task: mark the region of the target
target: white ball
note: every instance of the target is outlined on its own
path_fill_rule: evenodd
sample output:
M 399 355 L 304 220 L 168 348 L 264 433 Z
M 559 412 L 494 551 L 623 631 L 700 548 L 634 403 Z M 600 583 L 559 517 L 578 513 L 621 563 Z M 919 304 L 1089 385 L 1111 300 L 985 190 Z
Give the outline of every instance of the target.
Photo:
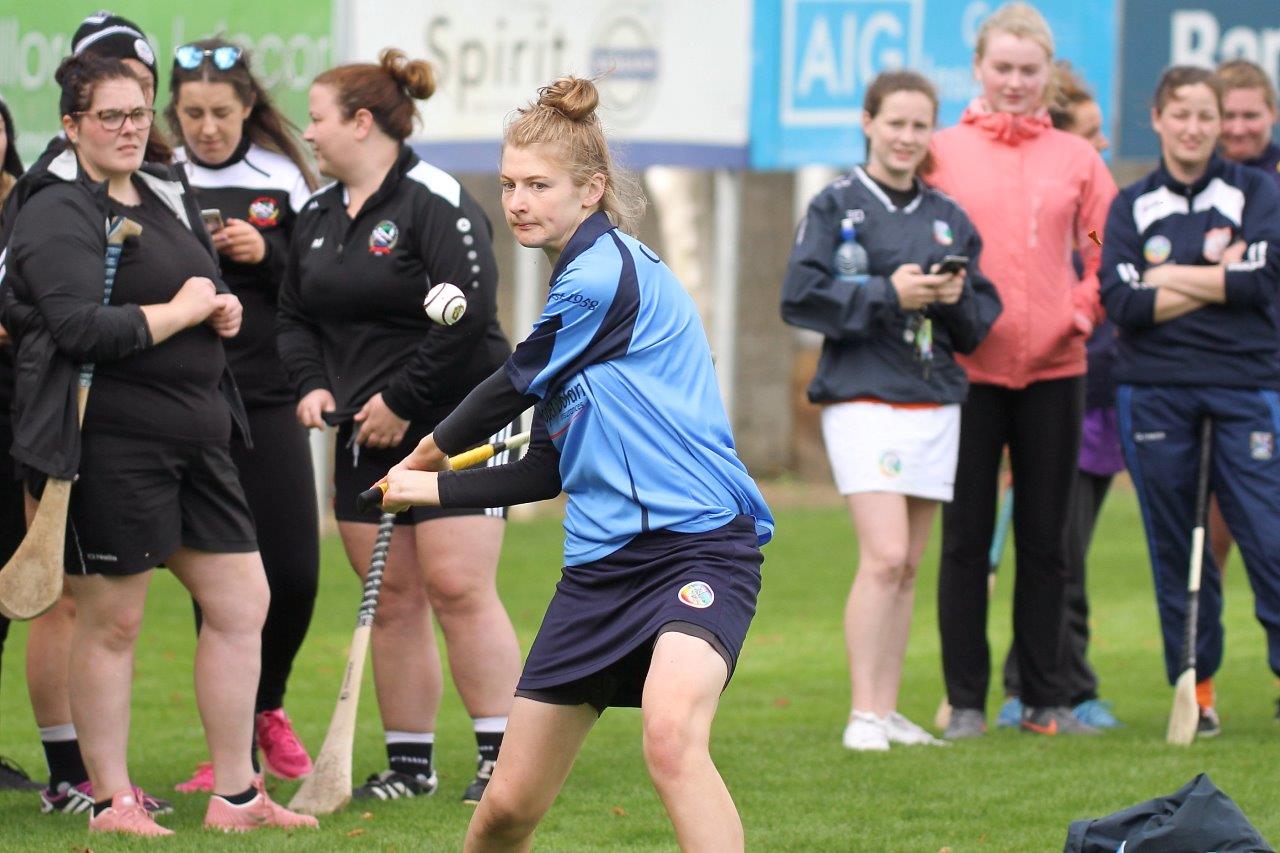
M 464 315 L 467 309 L 467 301 L 465 296 L 459 288 L 450 283 L 443 282 L 433 286 L 427 294 L 423 304 L 424 311 L 432 321 L 444 325 L 452 325 L 458 322 Z

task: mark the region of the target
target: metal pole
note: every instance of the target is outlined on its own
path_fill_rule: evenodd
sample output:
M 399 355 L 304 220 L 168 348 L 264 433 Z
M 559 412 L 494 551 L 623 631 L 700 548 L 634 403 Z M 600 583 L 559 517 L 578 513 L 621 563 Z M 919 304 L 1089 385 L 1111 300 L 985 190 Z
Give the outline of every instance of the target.
M 737 382 L 736 351 L 738 294 L 740 265 L 739 239 L 741 220 L 742 173 L 720 168 L 714 172 L 714 295 L 712 344 L 723 402 L 731 424 L 733 424 Z

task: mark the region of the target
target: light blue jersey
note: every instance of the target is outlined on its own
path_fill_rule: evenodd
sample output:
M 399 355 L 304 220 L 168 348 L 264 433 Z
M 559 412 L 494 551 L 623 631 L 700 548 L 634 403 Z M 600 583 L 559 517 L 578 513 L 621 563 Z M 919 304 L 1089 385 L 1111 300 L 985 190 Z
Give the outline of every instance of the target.
M 565 564 L 577 565 L 605 557 L 644 531 L 704 532 L 724 526 L 740 515 L 753 516 L 760 545 L 771 539 L 774 519 L 737 453 L 715 377 L 709 345 L 693 302 L 668 267 L 641 243 L 615 229 L 604 214 L 596 213 L 584 222 L 570 240 L 553 271 L 547 303 L 530 337 L 518 346 L 505 367 L 516 390 L 539 398 L 537 408 L 560 455 L 559 472 L 567 496 Z

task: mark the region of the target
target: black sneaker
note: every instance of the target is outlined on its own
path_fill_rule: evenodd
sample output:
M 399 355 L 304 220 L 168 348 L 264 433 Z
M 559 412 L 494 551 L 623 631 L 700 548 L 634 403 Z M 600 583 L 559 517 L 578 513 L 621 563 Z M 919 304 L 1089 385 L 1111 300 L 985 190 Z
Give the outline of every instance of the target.
M 35 791 L 42 790 L 43 786 L 32 780 L 26 772 L 16 763 L 4 756 L 0 756 L 0 790 L 24 790 Z
M 1200 707 L 1199 712 L 1199 718 L 1196 733 L 1198 738 L 1211 738 L 1221 734 L 1221 726 L 1219 718 L 1214 708 L 1210 707 Z
M 371 799 L 390 800 L 429 796 L 435 792 L 438 782 L 438 777 L 434 770 L 429 777 L 421 774 L 411 775 L 391 770 L 370 775 L 364 784 L 353 789 L 353 799 Z
M 470 805 L 477 805 L 480 801 L 492 776 L 495 762 L 491 760 L 479 759 L 477 773 L 465 790 L 462 796 L 462 803 Z
M 1100 730 L 1079 720 L 1072 712 L 1071 707 L 1040 707 L 1024 706 L 1020 727 L 1022 731 L 1048 736 L 1065 735 L 1095 735 L 1102 734 Z

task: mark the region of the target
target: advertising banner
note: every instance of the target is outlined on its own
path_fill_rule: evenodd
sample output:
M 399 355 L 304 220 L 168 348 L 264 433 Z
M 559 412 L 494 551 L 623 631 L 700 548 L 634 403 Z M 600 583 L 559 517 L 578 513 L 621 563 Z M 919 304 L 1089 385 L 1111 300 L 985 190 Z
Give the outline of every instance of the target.
M 521 0 L 470 0 L 466 4 L 441 0 L 349 0 L 345 24 L 351 59 L 374 61 L 383 47 L 395 46 L 436 66 L 438 90 L 421 108 L 423 124 L 413 144 L 428 160 L 450 171 L 493 171 L 497 165 L 503 124 L 510 111 L 536 98 L 538 88 L 560 75 L 599 76 L 601 117 L 629 167 L 665 164 L 711 167 L 745 166 L 747 148 L 750 0 Z
M 864 146 L 859 124 L 862 103 L 868 83 L 882 70 L 907 67 L 921 71 L 937 85 L 940 97 L 940 126 L 954 123 L 976 91 L 972 70 L 976 34 L 983 19 L 1001 4 L 993 0 L 756 0 L 754 17 L 751 128 L 751 164 L 760 169 L 784 169 L 813 164 L 845 165 L 861 161 Z M 1116 14 L 1112 0 L 1054 0 L 1035 3 L 1053 29 L 1058 57 L 1069 59 L 1102 99 L 1105 121 L 1113 74 Z
M 1159 156 L 1157 139 L 1150 125 L 1150 109 L 1156 85 L 1164 68 L 1175 63 L 1213 67 L 1226 60 L 1244 58 L 1260 64 L 1275 83 L 1280 77 L 1280 2 L 1270 0 L 1131 0 L 1124 5 L 1121 47 L 1122 58 L 1119 91 L 1120 116 L 1116 136 L 1118 154 L 1123 158 L 1153 159 Z
M 175 4 L 161 0 L 112 0 L 110 10 L 141 25 L 157 55 L 160 83 L 156 106 L 161 110 L 168 101 L 168 85 L 174 47 L 194 39 L 221 34 L 251 51 L 254 72 L 265 82 L 278 104 L 293 121 L 305 125 L 307 90 L 313 78 L 333 63 L 331 32 L 332 14 L 330 0 L 276 0 L 270 4 L 248 0 L 210 0 L 195 4 Z M 59 89 L 53 77 L 61 59 L 69 53 L 72 35 L 82 19 L 97 7 L 83 3 L 21 1 L 0 3 L 0 93 L 12 108 L 24 162 L 30 163 L 60 127 L 58 112 Z

